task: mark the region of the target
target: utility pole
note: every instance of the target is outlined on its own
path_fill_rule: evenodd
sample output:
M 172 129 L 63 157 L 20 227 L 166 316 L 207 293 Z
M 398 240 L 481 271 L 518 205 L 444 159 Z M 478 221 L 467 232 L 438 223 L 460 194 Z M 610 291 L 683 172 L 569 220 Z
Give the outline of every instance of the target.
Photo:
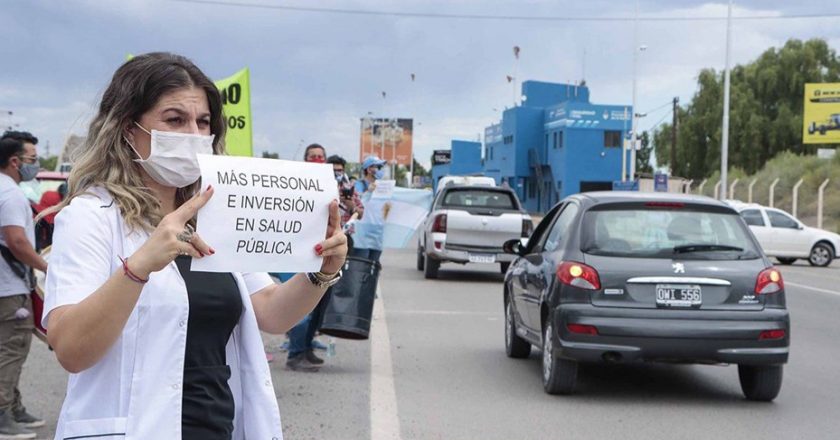
M 733 0 L 729 0 L 727 19 L 726 44 L 725 70 L 724 73 L 724 92 L 723 115 L 722 132 L 721 155 L 721 187 L 720 200 L 727 200 L 728 157 L 729 119 L 730 93 L 730 65 L 732 8 Z
M 673 118 L 671 134 L 671 142 L 670 161 L 671 175 L 673 176 L 675 172 L 676 168 L 676 144 L 677 140 L 678 120 L 678 106 L 679 98 L 674 96 L 673 101 Z

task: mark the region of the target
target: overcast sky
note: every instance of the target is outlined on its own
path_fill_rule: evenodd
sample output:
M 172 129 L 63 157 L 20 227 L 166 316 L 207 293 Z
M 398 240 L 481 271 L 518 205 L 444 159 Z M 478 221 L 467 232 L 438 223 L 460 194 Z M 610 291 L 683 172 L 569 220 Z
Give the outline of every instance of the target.
M 360 118 L 368 113 L 415 118 L 415 156 L 426 165 L 433 149 L 448 148 L 451 139 L 475 140 L 513 102 L 513 90 L 504 77 L 514 72 L 513 45 L 521 46 L 518 78 L 562 82 L 578 81 L 585 76 L 594 104 L 631 104 L 632 91 L 633 22 L 614 21 L 556 21 L 443 19 L 303 12 L 242 6 L 200 4 L 169 0 L 0 0 L 0 17 L 4 30 L 0 48 L 0 110 L 13 110 L 13 119 L 0 115 L 0 125 L 16 124 L 39 137 L 43 155 L 47 142 L 55 155 L 69 134 L 84 134 L 92 113 L 111 76 L 129 52 L 170 51 L 188 56 L 213 79 L 223 78 L 246 66 L 251 70 L 252 100 L 255 152 L 278 152 L 281 158 L 297 158 L 302 143 L 318 142 L 353 161 L 358 159 Z M 676 95 L 686 104 L 696 89 L 696 77 L 702 67 L 724 68 L 726 21 L 657 21 L 639 23 L 639 43 L 647 46 L 638 63 L 638 111 L 645 112 L 668 102 Z M 635 2 L 615 0 L 569 1 L 531 0 L 432 0 L 306 1 L 228 0 L 232 3 L 319 7 L 360 10 L 455 14 L 575 17 L 633 17 Z M 840 51 L 840 17 L 785 20 L 738 20 L 733 25 L 733 63 L 744 63 L 791 38 L 823 38 Z M 733 16 L 840 13 L 840 2 L 825 0 L 737 0 Z M 726 17 L 726 3 L 689 0 L 640 0 L 640 17 Z M 640 129 L 650 128 L 667 116 L 667 106 L 641 120 Z

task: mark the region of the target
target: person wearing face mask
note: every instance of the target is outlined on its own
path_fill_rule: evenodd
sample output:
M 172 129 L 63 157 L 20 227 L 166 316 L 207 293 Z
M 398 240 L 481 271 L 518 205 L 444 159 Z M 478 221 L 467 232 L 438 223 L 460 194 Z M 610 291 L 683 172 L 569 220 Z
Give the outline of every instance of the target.
M 346 239 L 341 231 L 337 200 L 331 203 L 326 237 L 311 252 L 323 258 L 320 272 L 296 275 L 279 285 L 264 273 L 220 273 L 190 271 L 192 260 L 213 257 L 215 249 L 195 232 L 196 213 L 214 195 L 213 187 L 201 183 L 196 154 L 224 154 L 225 126 L 221 95 L 211 80 L 187 58 L 169 53 L 150 53 L 132 58 L 118 69 L 106 89 L 83 146 L 71 172 L 67 198 L 51 210 L 58 211 L 46 287 L 43 320 L 50 344 L 60 364 L 71 373 L 56 431 L 56 438 L 209 439 L 282 439 L 281 419 L 260 332 L 282 334 L 314 308 L 329 287 L 339 280 L 345 258 Z
M 358 180 L 355 185 L 355 191 L 362 196 L 362 201 L 366 204 L 369 215 L 365 222 L 361 222 L 356 225 L 356 230 L 353 236 L 353 247 L 350 254 L 351 256 L 379 262 L 383 246 L 385 215 L 388 203 L 371 199 L 372 194 L 376 187 L 376 182 L 384 177 L 383 166 L 387 163 L 376 156 L 367 156 L 361 164 L 363 178 Z M 376 213 L 377 215 L 369 214 Z
M 344 229 L 346 234 L 353 235 L 354 229 L 352 224 L 348 226 L 348 223 L 355 214 L 357 220 L 362 219 L 364 212 L 364 205 L 355 189 L 355 185 L 351 183 L 345 171 L 346 164 L 346 160 L 340 156 L 336 155 L 332 155 L 326 161 L 332 165 L 338 186 L 340 197 L 341 224 Z
M 28 355 L 34 326 L 30 293 L 34 287 L 32 268 L 47 271 L 47 263 L 35 250 L 35 229 L 31 206 L 18 183 L 34 179 L 40 168 L 36 151 L 37 138 L 26 132 L 6 132 L 0 139 L 0 232 L 0 251 L 3 257 L 0 263 L 0 437 L 23 438 L 35 438 L 36 434 L 27 428 L 44 426 L 44 421 L 27 413 L 21 402 L 21 394 L 18 387 L 22 367 Z

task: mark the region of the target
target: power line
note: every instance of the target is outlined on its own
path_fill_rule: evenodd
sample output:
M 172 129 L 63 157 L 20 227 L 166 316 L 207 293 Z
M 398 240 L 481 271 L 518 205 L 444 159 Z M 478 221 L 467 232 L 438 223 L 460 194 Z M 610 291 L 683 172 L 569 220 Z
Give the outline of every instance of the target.
M 629 16 L 545 16 L 469 14 L 408 12 L 396 11 L 294 6 L 224 1 L 226 0 L 170 0 L 176 2 L 267 9 L 301 12 L 353 15 L 399 17 L 406 18 L 441 19 L 516 21 L 545 22 L 631 22 L 635 20 L 642 22 L 699 22 L 722 21 L 727 20 L 725 16 L 698 17 L 694 16 L 635 17 Z M 772 15 L 749 15 L 732 17 L 733 20 L 784 20 L 805 19 L 840 18 L 840 12 L 827 13 Z
M 668 106 L 672 105 L 672 101 L 669 101 L 664 104 L 653 109 L 643 113 L 645 115 L 649 115 L 647 114 L 653 113 L 659 110 Z

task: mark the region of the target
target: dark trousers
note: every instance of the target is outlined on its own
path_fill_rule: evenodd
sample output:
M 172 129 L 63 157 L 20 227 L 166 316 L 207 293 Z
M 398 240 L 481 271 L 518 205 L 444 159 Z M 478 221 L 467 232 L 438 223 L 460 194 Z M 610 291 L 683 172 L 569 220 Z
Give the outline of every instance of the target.
M 4 297 L 0 297 L 0 412 L 22 410 L 21 396 L 18 386 L 23 364 L 27 358 L 30 348 L 34 325 L 31 300 L 27 294 Z M 28 310 L 28 316 L 24 318 L 17 318 L 16 313 L 21 309 Z
M 322 324 L 323 316 L 330 298 L 332 288 L 329 288 L 312 312 L 299 323 L 289 331 L 289 348 L 288 357 L 291 358 L 303 354 L 304 352 L 312 349 L 312 341 L 314 340 L 315 334 Z

